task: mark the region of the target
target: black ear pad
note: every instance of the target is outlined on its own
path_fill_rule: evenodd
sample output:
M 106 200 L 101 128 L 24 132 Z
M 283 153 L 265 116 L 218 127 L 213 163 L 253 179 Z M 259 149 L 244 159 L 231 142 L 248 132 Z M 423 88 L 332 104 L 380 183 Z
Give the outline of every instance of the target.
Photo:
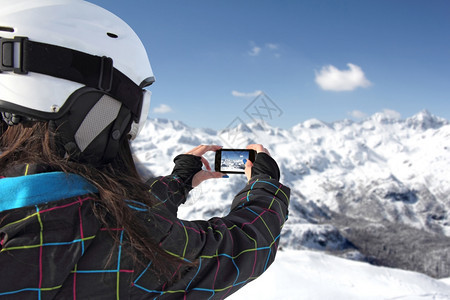
M 0 136 L 3 135 L 3 134 L 6 130 L 9 125 L 6 124 L 8 123 L 2 122 L 0 120 Z
M 127 135 L 131 127 L 131 112 L 120 102 L 106 93 L 93 88 L 83 87 L 72 94 L 66 102 L 64 116 L 51 122 L 51 127 L 55 130 L 57 144 L 64 149 L 65 153 L 73 160 L 85 163 L 90 163 L 95 165 L 109 162 L 116 157 L 118 152 L 120 143 Z

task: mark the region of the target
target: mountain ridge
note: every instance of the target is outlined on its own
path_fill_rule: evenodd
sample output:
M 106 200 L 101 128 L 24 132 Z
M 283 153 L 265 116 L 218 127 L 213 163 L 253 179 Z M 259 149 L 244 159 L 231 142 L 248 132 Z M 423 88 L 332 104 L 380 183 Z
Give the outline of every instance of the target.
M 298 124 L 289 129 L 275 128 L 264 122 L 242 124 L 238 127 L 219 130 L 192 128 L 181 122 L 162 119 L 149 120 L 140 136 L 133 144 L 134 154 L 142 163 L 143 169 L 150 170 L 156 175 L 164 175 L 171 172 L 173 157 L 200 144 L 215 144 L 241 148 L 250 143 L 262 143 L 267 147 L 280 166 L 282 175 L 281 182 L 291 187 L 292 191 L 290 216 L 284 230 L 280 245 L 284 248 L 320 250 L 353 259 L 362 260 L 422 272 L 437 278 L 450 277 L 450 257 L 444 255 L 450 251 L 439 239 L 447 241 L 450 236 L 450 180 L 447 175 L 450 164 L 450 122 L 425 110 L 405 119 L 399 119 L 395 114 L 378 113 L 358 122 L 347 120 L 326 123 L 314 118 Z M 234 175 L 227 179 L 205 182 L 191 192 L 190 201 L 180 209 L 180 217 L 188 219 L 206 219 L 216 215 L 224 215 L 228 212 L 231 199 L 246 182 L 242 175 Z M 395 243 L 396 238 L 415 245 L 415 252 L 434 253 L 430 257 L 415 255 L 412 263 L 405 259 L 407 248 Z M 426 245 L 416 245 L 413 234 L 430 237 L 427 242 L 434 247 L 428 250 Z M 376 251 L 380 237 L 387 236 L 383 241 L 386 250 Z M 206 158 L 213 163 L 213 154 L 206 154 Z M 372 237 L 372 241 L 364 240 L 364 233 Z M 397 257 L 398 265 L 390 257 Z M 448 261 L 439 261 L 439 255 Z M 396 226 L 405 230 L 392 230 Z M 394 256 L 399 251 L 405 253 Z

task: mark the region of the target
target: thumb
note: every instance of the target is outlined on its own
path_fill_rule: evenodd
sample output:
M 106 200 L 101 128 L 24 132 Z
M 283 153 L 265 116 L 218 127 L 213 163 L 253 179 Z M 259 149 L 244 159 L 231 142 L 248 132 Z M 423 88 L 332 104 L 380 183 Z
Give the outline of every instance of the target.
M 244 171 L 246 176 L 249 181 L 251 178 L 253 163 L 249 160 L 244 159 L 245 167 L 245 171 Z
M 192 187 L 196 187 L 197 186 L 204 181 L 207 180 L 215 178 L 226 178 L 224 177 L 226 174 L 219 172 L 213 172 L 202 170 L 200 171 L 194 175 L 192 182 Z

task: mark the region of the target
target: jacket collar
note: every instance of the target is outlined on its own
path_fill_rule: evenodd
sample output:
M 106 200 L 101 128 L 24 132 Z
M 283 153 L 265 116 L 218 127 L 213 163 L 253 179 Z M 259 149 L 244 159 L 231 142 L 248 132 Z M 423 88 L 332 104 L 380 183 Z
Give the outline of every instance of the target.
M 94 186 L 81 176 L 74 174 L 68 174 L 61 172 L 51 172 L 15 177 L 11 177 L 0 179 L 0 212 L 2 211 L 59 200 L 73 197 L 91 193 L 97 193 L 98 191 Z

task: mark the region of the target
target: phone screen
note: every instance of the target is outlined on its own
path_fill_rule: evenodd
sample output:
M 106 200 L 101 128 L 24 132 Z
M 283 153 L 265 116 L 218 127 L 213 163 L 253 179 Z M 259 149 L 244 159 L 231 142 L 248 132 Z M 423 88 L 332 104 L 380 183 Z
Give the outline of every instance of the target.
M 243 174 L 245 169 L 244 159 L 254 162 L 256 154 L 256 151 L 247 149 L 221 149 L 216 152 L 215 166 L 215 170 L 220 172 L 227 173 L 239 173 Z

